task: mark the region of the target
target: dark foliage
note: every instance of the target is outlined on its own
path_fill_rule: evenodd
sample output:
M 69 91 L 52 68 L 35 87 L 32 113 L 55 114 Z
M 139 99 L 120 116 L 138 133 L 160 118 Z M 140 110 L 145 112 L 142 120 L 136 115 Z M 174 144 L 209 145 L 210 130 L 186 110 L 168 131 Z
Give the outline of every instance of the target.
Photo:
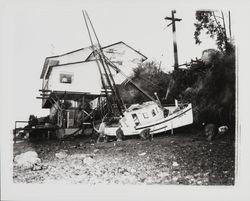
M 229 53 L 234 50 L 232 50 L 233 46 L 229 42 L 229 38 L 227 37 L 225 23 L 224 24 L 225 19 L 222 11 L 219 17 L 219 13 L 215 11 L 205 10 L 198 10 L 200 11 L 196 11 L 196 23 L 194 23 L 196 29 L 194 33 L 195 43 L 199 45 L 202 41 L 200 40 L 200 36 L 201 32 L 204 32 L 212 38 L 216 40 L 216 43 L 219 50 L 223 52 Z
M 166 94 L 166 89 L 168 88 L 170 80 L 170 75 L 164 72 L 160 69 L 159 68 L 155 62 L 149 62 L 143 64 L 139 66 L 134 71 L 134 75 L 132 79 L 133 82 L 148 94 L 153 97 L 156 98 L 154 94 L 156 92 L 159 97 L 164 97 Z M 126 104 L 140 103 L 144 101 L 149 101 L 149 98 L 147 97 L 133 86 L 133 84 L 129 83 L 126 84 L 120 87 L 120 91 L 122 98 Z
M 220 124 L 227 124 L 234 125 L 235 113 L 235 55 L 233 51 L 230 55 L 223 55 L 222 58 L 218 59 L 218 62 L 208 67 L 203 73 L 199 73 L 192 87 L 182 93 L 184 101 L 192 102 L 194 107 L 195 120 L 197 123 L 206 122 Z M 192 71 L 192 67 L 187 71 Z

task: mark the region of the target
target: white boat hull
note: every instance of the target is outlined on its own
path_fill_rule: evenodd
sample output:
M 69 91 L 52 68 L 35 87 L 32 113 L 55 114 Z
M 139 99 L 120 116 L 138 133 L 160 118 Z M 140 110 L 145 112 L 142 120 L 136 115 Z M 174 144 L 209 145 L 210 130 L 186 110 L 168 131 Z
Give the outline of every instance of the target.
M 125 136 L 134 135 L 139 135 L 142 131 L 146 129 L 150 129 L 150 134 L 155 134 L 165 132 L 169 130 L 170 130 L 188 125 L 193 123 L 193 119 L 192 106 L 190 103 L 188 106 L 183 109 L 173 113 L 166 117 L 143 125 L 122 127 L 121 128 Z M 116 132 L 119 127 L 106 127 L 105 130 L 105 134 L 109 136 L 116 136 Z

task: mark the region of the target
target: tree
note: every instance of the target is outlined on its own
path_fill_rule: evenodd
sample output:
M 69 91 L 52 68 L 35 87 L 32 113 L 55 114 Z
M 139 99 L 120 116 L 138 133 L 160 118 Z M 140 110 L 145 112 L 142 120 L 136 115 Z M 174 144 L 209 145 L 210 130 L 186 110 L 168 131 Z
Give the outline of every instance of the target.
M 134 69 L 134 74 L 132 78 L 131 78 L 134 83 L 142 89 L 148 94 L 153 97 L 156 98 L 154 94 L 156 92 L 158 95 L 160 99 L 164 98 L 170 81 L 170 75 L 162 71 L 158 66 L 156 62 L 146 62 Z M 119 90 L 121 94 L 122 98 L 126 104 L 141 103 L 139 102 L 149 101 L 149 99 L 143 94 L 135 88 L 132 84 L 128 82 L 127 84 L 119 87 Z
M 219 14 L 218 11 L 203 10 L 201 11 L 196 11 L 196 23 L 194 23 L 196 30 L 195 28 L 194 36 L 196 45 L 201 43 L 200 37 L 201 31 L 205 31 L 205 33 L 209 35 L 211 38 L 215 38 L 217 46 L 219 50 L 226 53 L 227 54 L 231 52 L 233 47 L 233 46 L 229 41 L 227 34 L 225 19 L 224 14 L 222 11 Z M 231 33 L 231 32 L 230 17 L 229 20 L 229 32 Z M 230 33 L 230 38 L 231 36 L 231 34 Z

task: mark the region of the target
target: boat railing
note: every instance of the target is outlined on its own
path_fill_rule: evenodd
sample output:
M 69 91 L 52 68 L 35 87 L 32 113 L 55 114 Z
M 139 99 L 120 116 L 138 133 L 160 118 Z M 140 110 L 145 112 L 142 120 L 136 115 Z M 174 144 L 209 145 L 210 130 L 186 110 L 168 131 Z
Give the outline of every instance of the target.
M 163 107 L 174 107 L 177 105 L 173 104 L 162 104 Z M 179 107 L 179 105 L 184 106 L 188 106 L 189 103 L 183 103 L 179 102 L 178 105 Z

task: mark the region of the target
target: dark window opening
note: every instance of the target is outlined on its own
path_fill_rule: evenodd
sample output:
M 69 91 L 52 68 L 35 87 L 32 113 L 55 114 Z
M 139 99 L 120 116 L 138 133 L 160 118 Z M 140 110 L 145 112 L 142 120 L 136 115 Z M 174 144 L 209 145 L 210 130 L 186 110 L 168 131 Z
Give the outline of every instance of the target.
M 138 126 L 140 123 L 137 115 L 136 114 L 132 114 L 132 116 L 136 126 Z
M 164 109 L 163 114 L 164 112 L 164 117 L 167 117 L 169 114 L 169 110 L 168 109 Z
M 155 116 L 156 114 L 155 110 L 153 108 L 152 113 L 152 115 Z
M 60 74 L 60 83 L 66 83 L 71 84 L 73 79 L 73 75 L 69 74 Z

